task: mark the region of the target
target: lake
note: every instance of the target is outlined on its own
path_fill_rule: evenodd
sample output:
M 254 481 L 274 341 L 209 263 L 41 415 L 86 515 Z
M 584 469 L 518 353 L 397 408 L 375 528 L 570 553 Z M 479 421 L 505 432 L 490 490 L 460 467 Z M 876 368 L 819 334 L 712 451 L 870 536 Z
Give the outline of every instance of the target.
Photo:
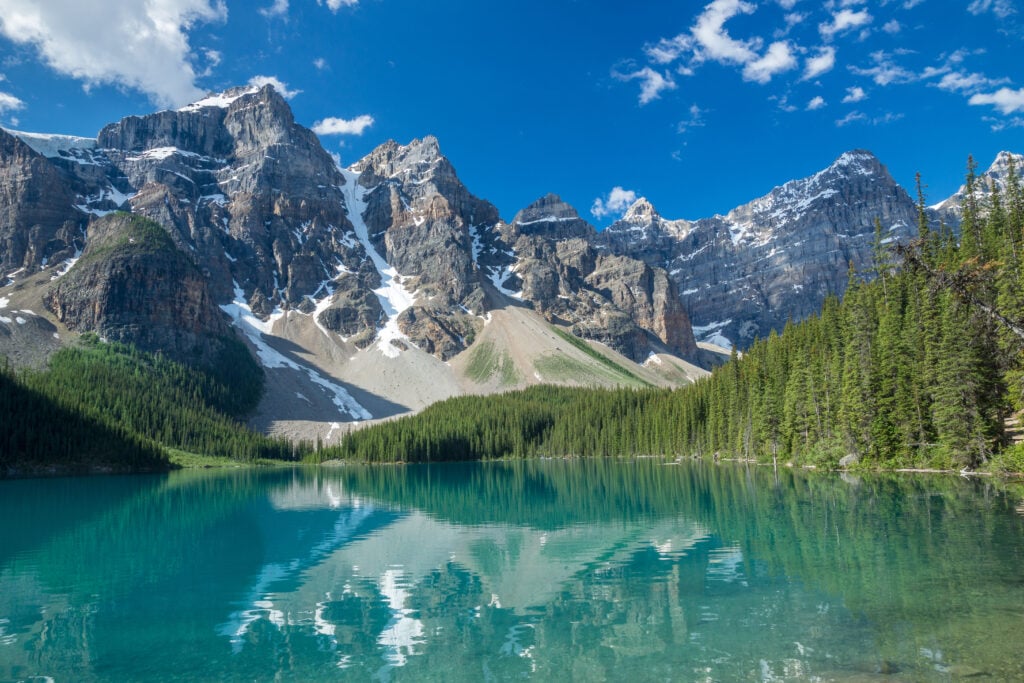
M 989 482 L 944 475 L 839 476 L 733 464 L 673 463 L 646 459 L 180 472 L 160 476 L 102 477 L 0 482 L 0 681 L 506 681 L 869 681 L 1024 680 L 1024 505 Z

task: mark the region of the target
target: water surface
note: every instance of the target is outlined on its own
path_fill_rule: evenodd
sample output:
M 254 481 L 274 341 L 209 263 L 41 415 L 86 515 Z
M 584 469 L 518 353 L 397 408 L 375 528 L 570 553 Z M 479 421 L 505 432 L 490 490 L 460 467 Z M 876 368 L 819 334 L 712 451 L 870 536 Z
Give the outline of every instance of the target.
M 756 468 L 639 460 L 302 469 L 0 482 L 0 680 L 74 681 L 273 680 L 487 681 L 717 681 L 1024 680 L 1024 507 L 989 483 L 946 476 L 886 476 L 854 478 Z

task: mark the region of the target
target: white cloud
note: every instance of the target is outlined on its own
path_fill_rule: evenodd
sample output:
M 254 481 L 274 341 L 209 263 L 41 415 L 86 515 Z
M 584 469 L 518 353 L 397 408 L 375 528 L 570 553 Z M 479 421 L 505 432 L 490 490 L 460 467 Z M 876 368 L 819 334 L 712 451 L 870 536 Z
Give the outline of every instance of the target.
M 270 85 L 285 99 L 290 100 L 302 92 L 301 90 L 290 90 L 286 84 L 276 77 L 272 76 L 259 75 L 253 77 L 249 80 L 248 85 L 262 88 L 264 85 Z
M 336 12 L 343 6 L 349 7 L 356 6 L 360 0 L 317 0 L 318 5 L 326 5 L 332 12 Z
M 863 113 L 858 111 L 852 111 L 842 118 L 835 121 L 835 125 L 838 127 L 843 127 L 853 122 L 866 120 L 867 116 Z
M 287 15 L 289 7 L 289 0 L 275 0 L 271 6 L 265 8 L 261 8 L 258 10 L 260 14 L 268 18 L 283 16 Z
M 23 101 L 16 97 L 8 93 L 0 92 L 0 114 L 4 114 L 10 111 L 15 111 L 23 109 L 25 105 Z
M 981 117 L 985 122 L 989 123 L 993 132 L 1000 132 L 1009 129 L 1024 128 L 1024 117 L 1001 118 L 989 117 Z
M 313 64 L 316 69 L 322 71 L 328 68 L 328 64 L 326 60 L 322 57 L 314 60 Z
M 828 105 L 827 104 L 822 96 L 816 96 L 810 100 L 806 108 L 809 112 L 823 108 Z
M 886 23 L 882 26 L 882 30 L 885 32 L 893 35 L 898 33 L 902 30 L 902 26 L 898 20 L 893 19 Z
M 863 88 L 857 86 L 848 88 L 846 96 L 842 99 L 842 103 L 855 103 L 867 99 L 867 96 Z
M 746 64 L 743 71 L 744 80 L 754 81 L 763 84 L 768 83 L 774 75 L 795 68 L 798 62 L 789 44 L 785 42 L 773 42 L 763 56 Z
M 796 5 L 797 0 L 777 0 L 778 3 L 783 9 L 790 10 Z
M 658 43 L 651 45 L 646 45 L 644 51 L 651 62 L 661 65 L 672 63 L 684 55 L 691 54 L 694 47 L 694 42 L 690 35 L 684 34 L 680 34 L 673 38 L 669 39 L 661 39 Z
M 858 27 L 862 26 L 872 21 L 872 17 L 867 10 L 854 11 L 849 9 L 843 9 L 838 12 L 834 13 L 831 22 L 819 24 L 819 31 L 823 39 L 830 40 L 837 34 Z
M 913 8 L 922 3 L 926 0 L 906 0 L 903 4 L 903 8 L 908 10 Z
M 703 117 L 704 112 L 695 102 L 689 109 L 689 118 L 680 121 L 677 125 L 677 132 L 684 133 L 693 128 L 704 127 L 705 123 Z
M 876 84 L 883 86 L 895 83 L 908 83 L 917 80 L 917 75 L 894 63 L 890 55 L 882 51 L 878 51 L 871 54 L 872 59 L 875 63 L 874 67 L 866 68 L 850 67 L 851 71 L 858 75 L 871 77 Z
M 991 11 L 999 18 L 1004 19 L 1015 13 L 1012 0 L 974 0 L 968 7 L 968 11 L 976 15 Z
M 835 48 L 829 46 L 820 49 L 817 55 L 806 60 L 803 80 L 808 80 L 830 71 L 834 68 L 836 51 Z
M 784 95 L 780 97 L 776 96 L 772 96 L 768 98 L 769 100 L 776 101 L 779 109 L 785 112 L 790 113 L 797 111 L 798 107 L 789 103 L 787 95 Z
M 639 101 L 641 105 L 645 105 L 654 100 L 660 98 L 661 93 L 666 90 L 674 90 L 677 86 L 671 78 L 649 67 L 645 67 L 637 71 L 624 73 L 613 70 L 612 74 L 614 78 L 622 81 L 641 80 L 641 90 Z
M 144 92 L 159 106 L 183 105 L 202 96 L 205 92 L 196 86 L 197 75 L 193 65 L 188 33 L 196 23 L 223 21 L 228 17 L 224 0 L 165 0 L 146 2 L 125 0 L 0 0 L 0 34 L 16 43 L 34 46 L 47 66 L 59 73 L 82 81 L 87 88 L 98 85 L 115 85 Z
M 603 218 L 610 215 L 621 215 L 636 201 L 637 197 L 636 193 L 631 190 L 626 190 L 620 186 L 615 186 L 605 198 L 596 198 L 591 208 L 591 214 L 596 218 Z
M 326 118 L 313 124 L 312 130 L 319 135 L 362 135 L 365 130 L 374 124 L 374 118 L 369 115 L 361 115 L 353 119 L 349 120 L 333 117 Z
M 974 94 L 969 100 L 969 105 L 992 105 L 1002 113 L 1006 115 L 1017 112 L 1024 112 L 1024 88 L 1016 90 L 1005 87 L 993 93 L 986 94 L 982 93 Z
M 700 46 L 699 59 L 710 59 L 725 63 L 746 64 L 757 59 L 757 51 L 761 46 L 760 40 L 740 41 L 733 39 L 724 28 L 725 22 L 739 14 L 749 14 L 755 11 L 755 5 L 739 0 L 713 0 L 699 17 L 691 32 Z
M 976 93 L 983 89 L 992 87 L 1008 82 L 1008 79 L 991 79 L 979 73 L 972 73 L 950 72 L 944 74 L 935 87 L 952 92 L 961 92 L 967 94 L 971 94 Z

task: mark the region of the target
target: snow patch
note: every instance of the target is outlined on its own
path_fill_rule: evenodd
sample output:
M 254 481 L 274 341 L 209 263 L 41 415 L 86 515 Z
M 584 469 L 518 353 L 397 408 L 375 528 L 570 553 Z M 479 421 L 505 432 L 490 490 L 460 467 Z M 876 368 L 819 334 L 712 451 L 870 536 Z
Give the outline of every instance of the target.
M 18 138 L 37 153 L 49 158 L 62 157 L 61 152 L 69 152 L 73 150 L 91 150 L 96 148 L 97 140 L 92 138 L 55 134 L 34 133 L 5 129 L 9 133 Z
M 4 309 L 5 308 L 9 305 L 9 297 L 0 297 L 0 310 Z
M 235 101 L 246 95 L 254 94 L 260 91 L 256 85 L 241 91 L 231 91 L 215 94 L 211 94 L 205 98 L 180 108 L 178 111 L 185 112 L 196 112 L 206 107 L 226 108 Z
M 274 322 L 284 316 L 284 312 L 279 309 L 275 310 L 267 321 L 262 321 L 254 315 L 245 299 L 243 290 L 235 283 L 234 288 L 235 298 L 232 303 L 219 307 L 229 315 L 235 325 L 246 335 L 256 348 L 260 362 L 267 368 L 289 368 L 306 374 L 309 379 L 332 395 L 332 400 L 339 410 L 348 414 L 355 420 L 365 420 L 372 419 L 372 415 L 362 406 L 341 386 L 331 381 L 312 368 L 293 361 L 271 347 L 263 338 L 263 334 L 270 335 Z
M 349 219 L 353 226 L 357 237 L 381 277 L 381 286 L 373 290 L 388 318 L 383 327 L 378 330 L 376 347 L 385 357 L 396 358 L 402 352 L 391 342 L 400 340 L 412 346 L 409 338 L 400 331 L 398 324 L 398 316 L 413 305 L 415 301 L 415 294 L 406 290 L 402 283 L 402 277 L 379 253 L 371 241 L 363 216 L 367 206 L 366 195 L 370 193 L 358 184 L 359 174 L 349 169 L 341 169 L 346 183 L 341 189 L 344 197 Z
M 716 322 L 701 326 L 694 326 L 692 330 L 695 337 L 699 341 L 716 345 L 731 350 L 733 346 L 732 342 L 728 338 L 721 334 L 721 330 L 733 321 L 729 319 L 721 322 Z
M 513 251 L 505 252 L 505 254 L 513 258 L 513 263 L 498 270 L 493 267 L 480 266 L 479 258 L 483 250 L 483 245 L 480 230 L 481 226 L 470 226 L 469 231 L 472 241 L 473 260 L 481 271 L 485 274 L 497 290 L 507 296 L 522 300 L 522 291 L 517 292 L 506 288 L 502 284 L 510 278 L 520 262 Z M 518 225 L 525 225 L 528 223 L 521 223 Z
M 82 253 L 81 249 L 77 249 L 74 257 L 64 261 L 60 269 L 55 274 L 50 277 L 51 281 L 56 280 L 67 274 L 70 270 L 80 259 Z

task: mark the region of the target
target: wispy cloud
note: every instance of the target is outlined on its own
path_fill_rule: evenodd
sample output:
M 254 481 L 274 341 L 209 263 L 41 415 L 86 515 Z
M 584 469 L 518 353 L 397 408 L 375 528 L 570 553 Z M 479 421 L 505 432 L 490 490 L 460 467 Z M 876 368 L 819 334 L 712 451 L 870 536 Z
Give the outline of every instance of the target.
M 275 0 L 271 6 L 259 9 L 258 12 L 262 15 L 268 18 L 287 16 L 289 8 L 289 0 Z
M 1016 12 L 1012 0 L 975 0 L 968 5 L 968 11 L 976 15 L 991 12 L 1001 19 L 1005 19 Z
M 595 199 L 591 208 L 591 214 L 596 218 L 600 219 L 612 215 L 621 215 L 637 200 L 637 194 L 631 190 L 626 190 L 620 186 L 616 186 L 604 197 L 599 197 Z
M 348 120 L 341 118 L 331 117 L 315 122 L 311 130 L 319 135 L 352 135 L 359 136 L 363 134 L 365 130 L 374 124 L 374 118 L 369 115 L 361 115 L 353 119 Z
M 877 85 L 884 86 L 896 83 L 908 83 L 917 80 L 917 75 L 905 68 L 896 64 L 891 55 L 883 51 L 876 51 L 870 55 L 875 65 L 865 68 L 861 68 L 854 66 L 849 67 L 851 72 L 858 75 L 870 77 Z
M 852 111 L 840 119 L 836 120 L 835 125 L 838 127 L 843 127 L 857 121 L 864 121 L 868 119 L 867 115 L 859 111 Z
M 699 107 L 695 102 L 689 109 L 689 117 L 678 122 L 677 127 L 677 132 L 684 133 L 693 128 L 705 127 L 704 116 L 705 111 Z
M 807 103 L 806 110 L 811 111 L 821 109 L 827 106 L 826 102 L 822 96 L 816 96 Z
M 358 5 L 359 0 L 317 0 L 318 5 L 325 5 L 333 12 L 337 12 L 342 7 L 352 7 Z
M 942 78 L 934 86 L 943 90 L 968 94 L 973 94 L 985 89 L 1008 83 L 1010 79 L 991 79 L 979 73 L 948 72 Z
M 644 67 L 636 71 L 628 72 L 612 71 L 612 76 L 621 81 L 640 80 L 641 90 L 639 97 L 640 104 L 645 105 L 659 98 L 662 92 L 668 90 L 673 90 L 677 87 L 671 76 L 655 70 L 650 67 Z
M 829 41 L 833 39 L 837 35 L 852 29 L 863 26 L 871 22 L 873 18 L 871 14 L 866 10 L 855 11 L 845 8 L 833 14 L 831 21 L 819 24 L 819 33 L 824 40 Z

